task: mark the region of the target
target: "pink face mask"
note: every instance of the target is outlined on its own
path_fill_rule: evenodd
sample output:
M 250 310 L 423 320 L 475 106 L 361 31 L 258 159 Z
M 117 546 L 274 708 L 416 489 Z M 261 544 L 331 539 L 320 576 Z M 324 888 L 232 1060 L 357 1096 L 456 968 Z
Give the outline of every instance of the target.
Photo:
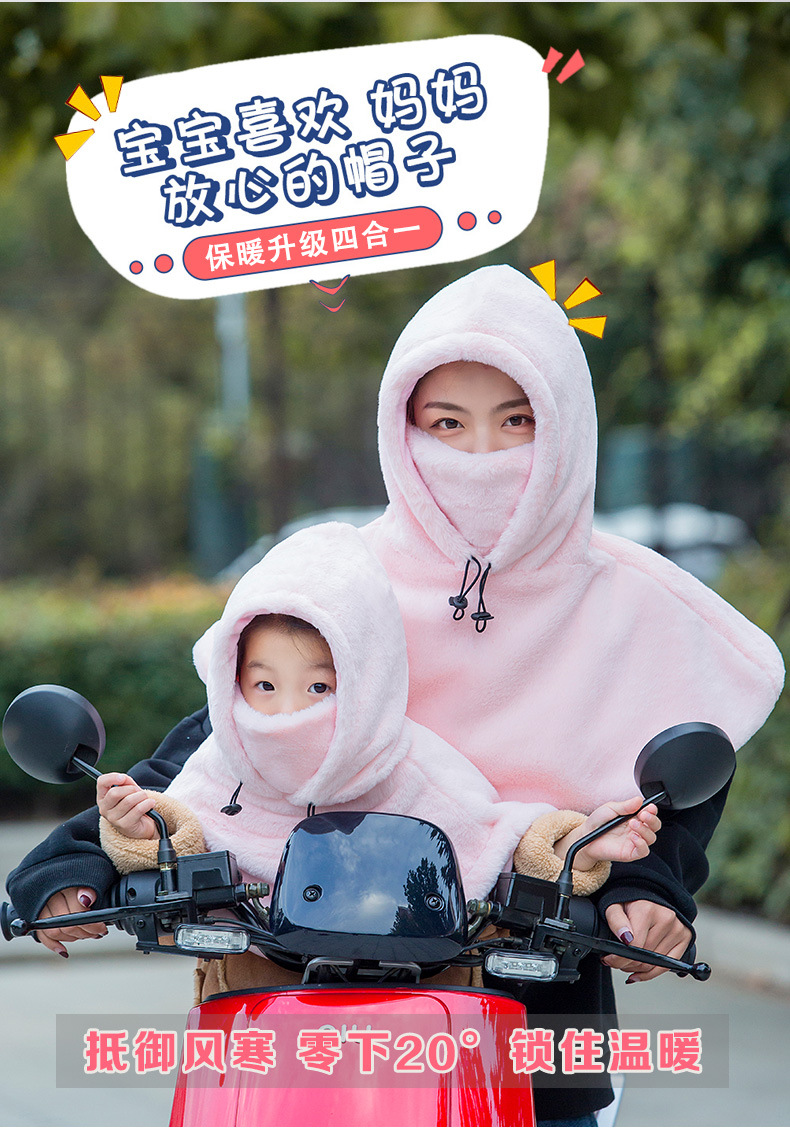
M 232 709 L 233 721 L 249 768 L 239 773 L 248 792 L 255 791 L 265 796 L 275 795 L 289 797 L 313 777 L 324 761 L 334 736 L 337 705 L 335 695 L 304 710 L 289 714 L 265 715 L 254 710 L 245 700 L 237 686 Z
M 527 443 L 503 450 L 485 453 L 471 453 L 457 450 L 410 423 L 406 432 L 406 443 L 418 473 L 442 513 L 467 542 L 482 555 L 489 553 L 501 538 L 529 481 L 533 461 L 534 443 Z

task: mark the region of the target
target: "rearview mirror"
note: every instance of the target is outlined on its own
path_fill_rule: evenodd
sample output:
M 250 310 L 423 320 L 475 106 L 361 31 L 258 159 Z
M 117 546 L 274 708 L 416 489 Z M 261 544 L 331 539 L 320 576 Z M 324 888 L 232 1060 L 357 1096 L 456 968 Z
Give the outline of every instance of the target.
M 634 779 L 645 798 L 654 797 L 663 791 L 667 796 L 656 801 L 659 808 L 672 811 L 679 811 L 699 804 L 711 798 L 728 780 L 734 771 L 736 763 L 734 747 L 725 732 L 715 725 L 701 722 L 679 724 L 665 730 L 649 741 L 641 751 L 635 764 Z
M 73 690 L 58 685 L 40 685 L 29 688 L 18 695 L 7 709 L 2 724 L 3 740 L 12 759 L 26 774 L 46 783 L 66 783 L 79 780 L 84 772 L 72 763 L 75 756 L 91 767 L 98 763 L 105 746 L 105 730 L 100 715 L 87 699 Z

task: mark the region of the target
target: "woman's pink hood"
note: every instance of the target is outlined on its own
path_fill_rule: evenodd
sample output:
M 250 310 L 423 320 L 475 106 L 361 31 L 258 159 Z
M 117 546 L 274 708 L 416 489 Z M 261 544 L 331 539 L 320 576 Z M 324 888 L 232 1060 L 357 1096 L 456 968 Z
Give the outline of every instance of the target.
M 387 570 L 404 617 L 410 669 L 409 715 L 439 733 L 473 761 L 506 798 L 537 799 L 582 810 L 633 794 L 632 763 L 644 744 L 660 729 L 696 719 L 720 725 L 739 746 L 763 723 L 782 687 L 783 669 L 779 652 L 768 637 L 697 580 L 647 548 L 592 531 L 596 452 L 596 415 L 590 375 L 583 350 L 562 309 L 541 288 L 508 266 L 480 268 L 444 289 L 421 308 L 398 338 L 383 378 L 379 409 L 379 450 L 391 505 L 383 517 L 364 529 L 364 536 Z M 525 485 L 514 502 L 486 484 L 486 469 L 466 475 L 463 460 L 495 460 L 518 451 L 466 456 L 415 430 L 406 420 L 406 403 L 418 379 L 435 366 L 460 359 L 491 365 L 510 375 L 530 396 L 537 428 L 524 467 L 513 467 Z M 485 631 L 471 619 L 478 606 L 479 583 L 471 589 L 463 618 L 454 620 L 449 598 L 459 594 L 466 565 L 472 556 L 490 568 L 485 585 Z M 484 524 L 487 546 L 470 540 L 467 516 L 475 511 L 493 511 L 495 535 Z
M 195 644 L 195 663 L 207 686 L 212 735 L 190 759 L 167 791 L 187 803 L 200 818 L 209 849 L 232 849 L 246 874 L 272 883 L 286 837 L 312 804 L 323 810 L 381 810 L 423 817 L 442 826 L 454 843 L 470 896 L 484 895 L 508 860 L 522 832 L 548 805 L 502 804 L 490 784 L 457 752 L 433 734 L 405 718 L 408 682 L 405 638 L 397 603 L 384 571 L 353 527 L 336 522 L 300 531 L 276 546 L 238 582 L 219 621 Z M 257 614 L 294 615 L 316 626 L 330 646 L 337 676 L 337 694 L 295 714 L 267 716 L 256 712 L 244 700 L 235 677 L 238 640 L 242 630 Z M 240 782 L 240 812 L 232 817 L 221 812 Z
M 382 470 L 394 514 L 407 524 L 414 515 L 431 541 L 454 563 L 462 566 L 474 547 L 464 540 L 438 508 L 416 470 L 406 437 L 406 404 L 417 381 L 435 366 L 462 359 L 494 366 L 509 375 L 528 393 L 538 422 L 532 453 L 532 467 L 522 496 L 500 539 L 487 555 L 495 571 L 528 557 L 530 567 L 538 567 L 558 551 L 571 533 L 577 546 L 588 540 L 592 515 L 596 458 L 596 415 L 590 376 L 583 351 L 561 308 L 540 288 L 511 267 L 484 267 L 442 290 L 425 304 L 400 334 L 383 377 L 379 406 L 379 429 Z M 447 459 L 451 474 L 463 453 L 447 449 Z

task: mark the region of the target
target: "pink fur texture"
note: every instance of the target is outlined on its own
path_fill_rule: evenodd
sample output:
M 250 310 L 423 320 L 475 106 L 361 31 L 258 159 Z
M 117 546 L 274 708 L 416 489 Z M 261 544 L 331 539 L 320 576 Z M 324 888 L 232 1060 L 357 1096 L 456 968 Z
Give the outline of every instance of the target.
M 409 715 L 457 747 L 490 779 L 504 799 L 540 800 L 586 812 L 606 800 L 633 795 L 633 762 L 644 744 L 661 729 L 688 720 L 714 722 L 739 746 L 763 724 L 783 685 L 783 667 L 778 650 L 767 636 L 697 580 L 647 548 L 591 530 L 596 456 L 596 413 L 590 375 L 583 350 L 562 309 L 542 289 L 509 266 L 484 267 L 449 285 L 420 309 L 398 338 L 384 375 L 379 402 L 379 450 L 391 505 L 383 517 L 362 531 L 393 583 L 405 625 L 410 673 Z M 464 475 L 457 452 L 434 441 L 429 474 L 419 474 L 421 456 L 406 421 L 406 404 L 417 380 L 436 365 L 465 359 L 495 366 L 515 379 L 529 396 L 537 420 L 529 474 L 517 500 L 503 499 L 480 476 Z M 472 554 L 491 565 L 484 601 L 493 618 L 479 634 L 469 615 L 478 606 L 475 588 L 463 619 L 454 622 L 448 598 L 458 593 L 466 562 Z M 452 513 L 473 514 L 475 509 L 495 513 L 496 541 L 488 545 L 468 540 Z M 483 522 L 481 537 L 488 538 L 493 525 Z M 491 458 L 472 454 L 465 461 Z
M 324 810 L 380 810 L 425 818 L 446 830 L 458 855 L 467 896 L 484 896 L 534 818 L 549 809 L 549 804 L 502 803 L 488 781 L 462 756 L 438 736 L 404 717 L 408 688 L 406 644 L 397 603 L 384 571 L 354 528 L 337 522 L 300 531 L 276 546 L 237 583 L 221 618 L 195 646 L 196 664 L 206 683 L 213 734 L 190 759 L 167 791 L 190 806 L 200 820 L 209 849 L 232 849 L 247 876 L 272 883 L 286 838 L 312 802 Z M 288 613 L 317 626 L 331 648 L 337 676 L 337 694 L 295 714 L 264 716 L 246 703 L 235 680 L 237 645 L 242 628 L 257 614 Z M 220 813 L 241 781 L 241 812 L 231 817 Z

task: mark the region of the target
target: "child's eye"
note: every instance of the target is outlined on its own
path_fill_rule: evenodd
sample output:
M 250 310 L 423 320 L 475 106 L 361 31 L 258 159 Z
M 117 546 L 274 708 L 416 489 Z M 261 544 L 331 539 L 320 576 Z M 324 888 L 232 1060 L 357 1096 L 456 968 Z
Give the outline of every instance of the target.
M 445 417 L 434 422 L 431 426 L 433 428 L 447 430 L 453 430 L 461 428 L 462 424 L 457 420 L 450 417 Z
M 310 686 L 309 691 L 318 694 L 324 694 L 331 691 L 331 687 L 327 684 L 320 682 L 316 682 Z
M 257 683 L 255 688 L 270 692 L 274 691 L 275 689 L 274 685 L 268 681 L 261 681 Z

